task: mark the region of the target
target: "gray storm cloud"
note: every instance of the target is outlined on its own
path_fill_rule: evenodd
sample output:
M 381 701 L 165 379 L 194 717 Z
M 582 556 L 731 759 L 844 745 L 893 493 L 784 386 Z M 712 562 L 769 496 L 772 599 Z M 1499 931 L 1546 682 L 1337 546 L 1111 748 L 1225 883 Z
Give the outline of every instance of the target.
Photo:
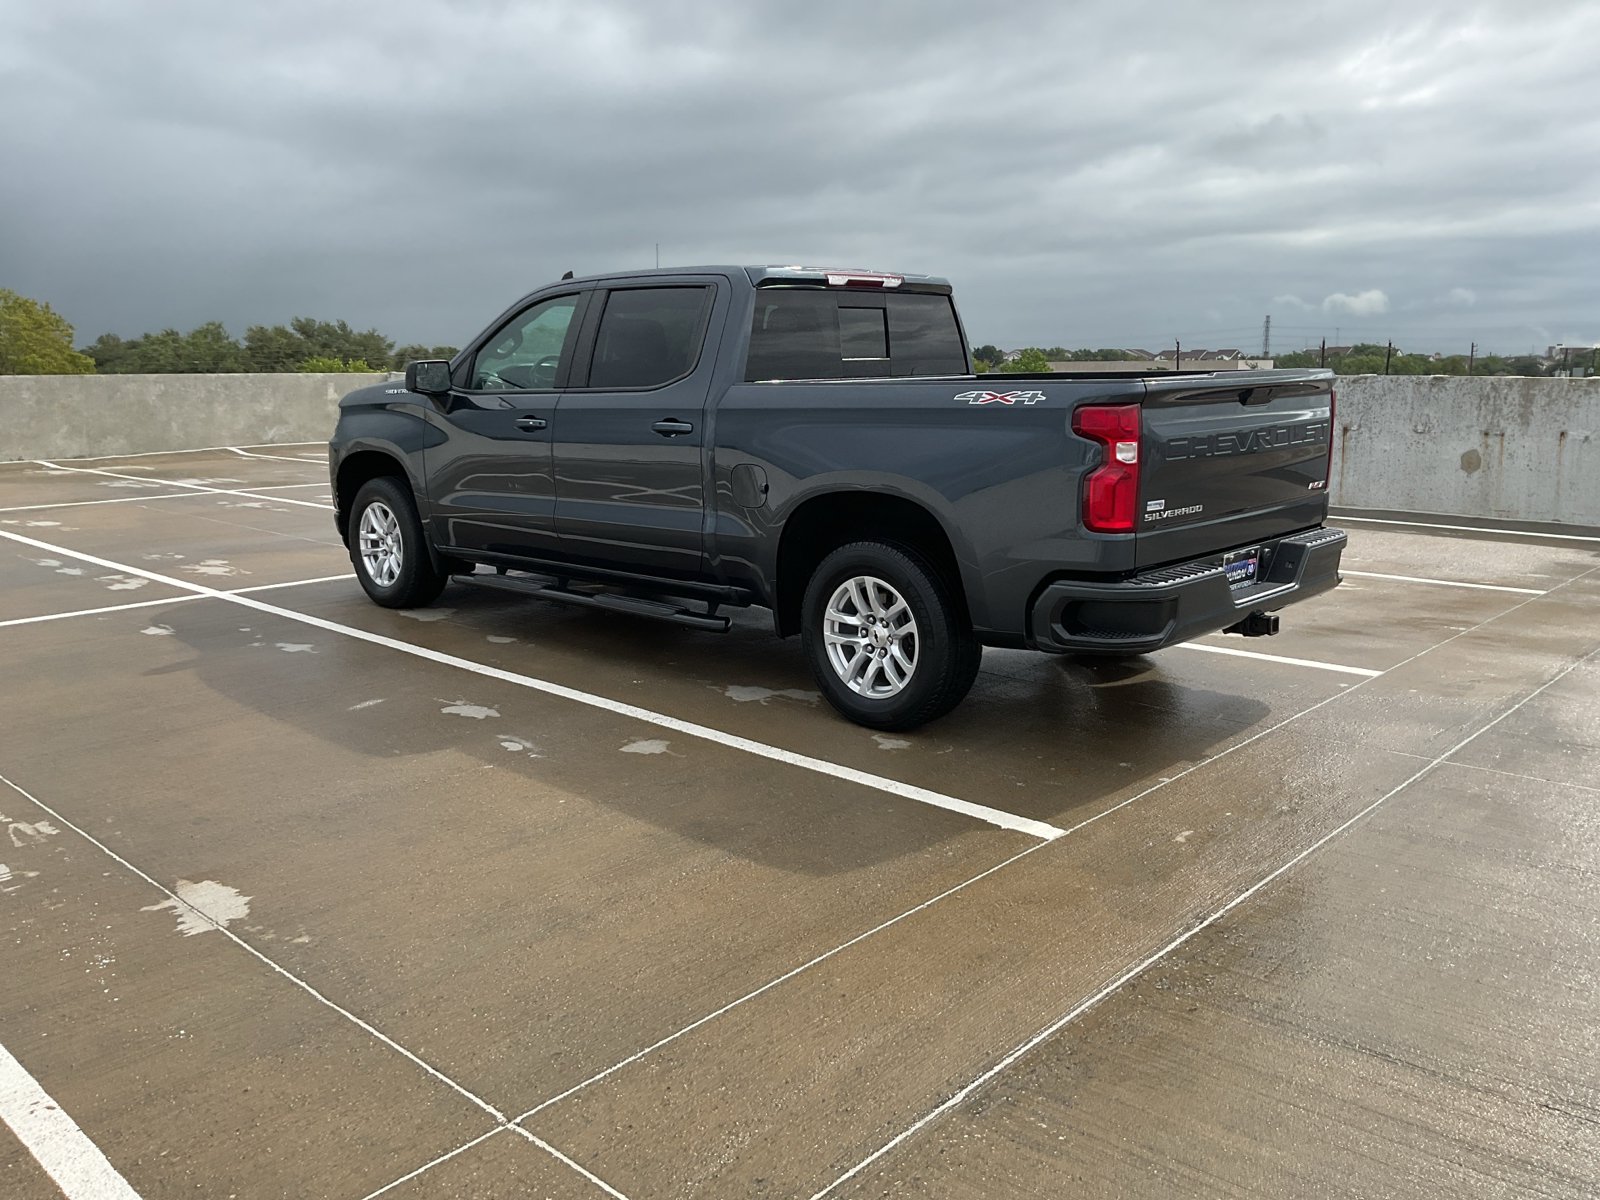
M 974 340 L 1069 345 L 1250 344 L 1270 311 L 1280 347 L 1334 332 L 1447 350 L 1468 339 L 1514 351 L 1547 337 L 1600 339 L 1600 90 L 1592 85 L 1600 9 L 1588 4 L 966 4 L 453 3 L 42 5 L 0 2 L 0 283 L 51 302 L 76 324 L 81 339 L 221 318 L 233 329 L 303 313 L 377 326 L 401 340 L 460 342 L 515 296 L 563 272 L 650 266 L 658 242 L 664 263 L 807 261 L 941 273 L 954 279 Z

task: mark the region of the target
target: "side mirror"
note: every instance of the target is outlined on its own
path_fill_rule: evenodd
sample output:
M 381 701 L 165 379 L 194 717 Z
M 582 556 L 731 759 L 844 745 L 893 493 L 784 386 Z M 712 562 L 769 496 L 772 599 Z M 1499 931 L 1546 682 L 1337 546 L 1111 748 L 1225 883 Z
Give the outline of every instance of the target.
M 446 395 L 451 390 L 450 365 L 447 360 L 417 360 L 407 364 L 405 372 L 406 390 L 432 396 Z

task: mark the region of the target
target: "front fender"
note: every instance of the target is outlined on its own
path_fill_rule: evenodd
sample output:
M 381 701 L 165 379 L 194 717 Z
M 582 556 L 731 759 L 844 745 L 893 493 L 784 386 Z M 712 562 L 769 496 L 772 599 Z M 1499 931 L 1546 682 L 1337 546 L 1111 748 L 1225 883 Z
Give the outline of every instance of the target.
M 400 388 L 378 386 L 351 393 L 341 401 L 338 421 L 330 447 L 329 462 L 336 512 L 336 524 L 343 539 L 347 533 L 349 501 L 360 484 L 377 475 L 399 470 L 410 486 L 426 525 L 428 506 L 425 464 L 425 448 L 442 440 L 442 436 L 427 423 L 424 412 L 429 400 Z M 378 460 L 385 459 L 395 466 L 387 466 Z

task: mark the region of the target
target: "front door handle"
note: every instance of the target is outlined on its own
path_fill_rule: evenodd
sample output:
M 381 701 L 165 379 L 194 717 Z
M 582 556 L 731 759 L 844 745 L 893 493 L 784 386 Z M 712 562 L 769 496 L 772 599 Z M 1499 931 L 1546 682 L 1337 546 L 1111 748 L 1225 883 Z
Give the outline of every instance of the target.
M 673 418 L 667 418 L 652 424 L 651 429 L 665 437 L 671 437 L 693 432 L 694 426 L 690 423 Z
M 525 417 L 514 420 L 514 424 L 517 429 L 529 432 L 544 430 L 547 426 L 547 421 L 541 418 L 533 417 Z

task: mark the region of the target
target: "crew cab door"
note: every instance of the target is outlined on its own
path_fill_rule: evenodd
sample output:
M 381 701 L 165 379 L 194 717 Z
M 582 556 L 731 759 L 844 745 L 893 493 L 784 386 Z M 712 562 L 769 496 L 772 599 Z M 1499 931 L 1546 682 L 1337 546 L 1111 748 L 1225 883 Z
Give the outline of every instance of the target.
M 553 454 L 556 496 L 556 527 L 563 556 L 577 562 L 649 575 L 691 579 L 702 575 L 702 532 L 705 511 L 703 454 L 707 400 L 716 347 L 704 347 L 717 292 L 714 282 L 674 282 L 667 285 L 614 286 L 593 296 L 584 324 L 583 355 L 557 405 Z
M 587 294 L 575 292 L 542 298 L 505 321 L 476 350 L 463 375 L 464 386 L 454 390 L 430 412 L 430 423 L 445 436 L 424 451 L 436 544 L 517 556 L 552 557 L 557 549 L 551 438 L 560 388 L 567 376 Z

